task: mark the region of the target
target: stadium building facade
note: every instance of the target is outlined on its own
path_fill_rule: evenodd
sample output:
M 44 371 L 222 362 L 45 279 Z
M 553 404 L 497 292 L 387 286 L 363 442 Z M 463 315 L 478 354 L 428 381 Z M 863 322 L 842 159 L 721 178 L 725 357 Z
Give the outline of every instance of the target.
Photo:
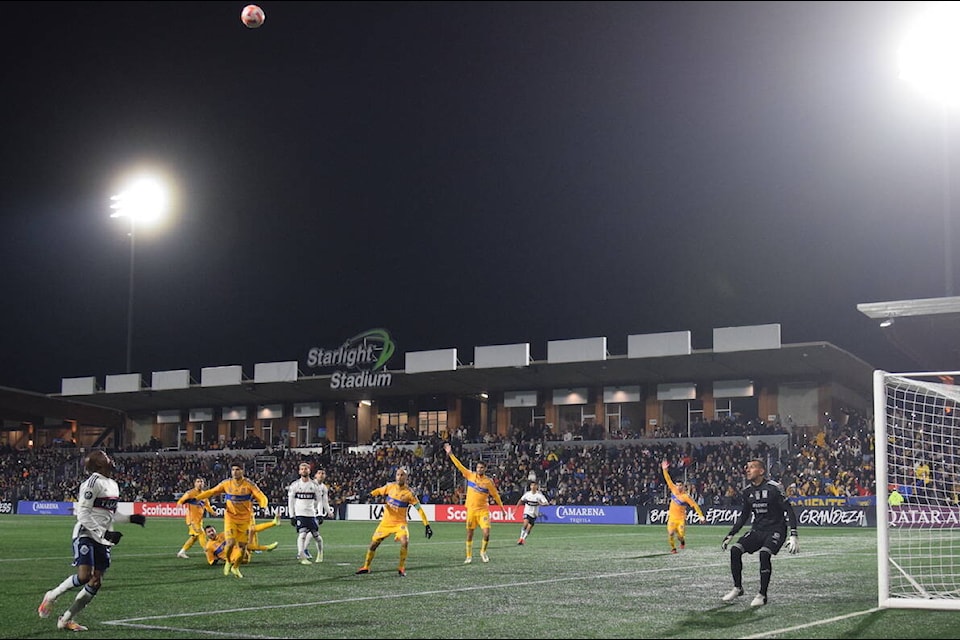
M 61 393 L 46 396 L 9 390 L 0 407 L 3 443 L 15 447 L 48 446 L 64 440 L 80 446 L 126 447 L 156 443 L 165 448 L 220 448 L 253 441 L 285 447 L 349 446 L 380 441 L 408 441 L 463 430 L 472 440 L 495 434 L 507 438 L 519 427 L 561 439 L 615 439 L 693 435 L 698 426 L 728 417 L 759 421 L 764 427 L 793 434 L 817 431 L 828 416 L 842 421 L 847 414 L 869 415 L 872 408 L 872 365 L 827 342 L 780 344 L 780 324 L 714 328 L 712 349 L 692 350 L 690 331 L 627 336 L 627 353 L 610 355 L 605 337 L 548 341 L 545 359 L 533 360 L 529 343 L 476 346 L 467 365 L 455 348 L 395 354 L 392 338 L 385 328 L 364 331 L 338 345 L 305 349 L 302 359 L 256 364 L 251 372 L 239 365 L 211 366 L 196 372 L 185 369 L 62 379 Z

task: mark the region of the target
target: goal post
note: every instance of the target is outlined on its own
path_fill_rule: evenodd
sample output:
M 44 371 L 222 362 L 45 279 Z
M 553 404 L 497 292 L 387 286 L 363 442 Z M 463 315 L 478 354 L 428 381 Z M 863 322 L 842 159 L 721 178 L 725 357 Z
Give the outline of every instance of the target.
M 887 608 L 948 609 L 960 610 L 960 457 L 960 385 L 960 372 L 891 373 L 877 369 L 873 377 L 875 435 L 879 607 Z M 894 489 L 903 499 L 902 504 L 891 504 L 890 497 Z

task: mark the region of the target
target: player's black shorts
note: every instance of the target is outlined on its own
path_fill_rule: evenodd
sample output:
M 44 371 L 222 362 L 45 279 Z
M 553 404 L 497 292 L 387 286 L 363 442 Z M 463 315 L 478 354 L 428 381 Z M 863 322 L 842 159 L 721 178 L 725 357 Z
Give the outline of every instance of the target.
M 764 531 L 752 530 L 740 538 L 737 542 L 743 549 L 745 553 L 752 554 L 764 547 L 768 549 L 772 555 L 776 555 L 782 547 L 786 540 L 786 528 L 773 531 Z
M 317 532 L 319 527 L 318 519 L 317 517 L 303 516 L 295 516 L 295 526 L 298 532 L 302 531 Z

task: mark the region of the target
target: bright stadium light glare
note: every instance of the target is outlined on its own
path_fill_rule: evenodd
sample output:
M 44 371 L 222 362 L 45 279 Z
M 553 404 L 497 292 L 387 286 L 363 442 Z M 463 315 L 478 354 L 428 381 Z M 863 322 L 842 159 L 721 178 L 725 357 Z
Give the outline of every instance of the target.
M 960 105 L 960 2 L 933 3 L 926 12 L 919 17 L 905 37 L 898 52 L 900 78 L 908 82 L 925 94 L 945 104 Z
M 132 373 L 132 344 L 133 340 L 135 261 L 137 231 L 145 227 L 155 227 L 160 222 L 166 219 L 170 206 L 169 189 L 163 179 L 151 173 L 141 173 L 125 180 L 126 185 L 118 194 L 111 196 L 111 218 L 126 218 L 129 222 L 129 268 L 126 355 L 126 373 Z
M 129 217 L 132 226 L 144 223 L 149 224 L 159 221 L 166 214 L 168 206 L 167 190 L 163 186 L 158 179 L 151 177 L 139 177 L 129 187 L 120 193 L 111 197 L 113 212 L 110 217 Z

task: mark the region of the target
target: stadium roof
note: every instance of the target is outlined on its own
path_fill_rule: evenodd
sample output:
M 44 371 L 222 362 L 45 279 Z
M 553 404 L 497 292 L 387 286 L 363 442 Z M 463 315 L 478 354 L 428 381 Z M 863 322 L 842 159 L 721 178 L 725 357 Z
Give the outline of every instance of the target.
M 388 387 L 349 389 L 331 389 L 331 375 L 301 377 L 295 381 L 260 383 L 249 381 L 227 386 L 202 386 L 194 383 L 187 388 L 164 390 L 144 389 L 132 392 L 71 395 L 70 400 L 133 414 L 163 410 L 282 403 L 382 400 L 450 394 L 464 397 L 494 392 L 605 386 L 650 385 L 672 382 L 702 382 L 726 380 L 834 381 L 866 396 L 871 395 L 873 366 L 828 342 L 785 344 L 781 348 L 727 352 L 696 350 L 687 355 L 635 358 L 620 355 L 597 361 L 566 363 L 535 361 L 524 367 L 475 368 L 471 366 L 459 366 L 456 370 L 419 373 L 392 372 L 392 384 Z
M 119 409 L 93 405 L 74 399 L 69 400 L 37 393 L 0 386 L 0 420 L 15 422 L 28 422 L 41 425 L 48 420 L 75 420 L 80 423 L 113 427 L 122 426 L 124 422 L 123 412 Z
M 902 353 L 915 362 L 918 371 L 960 371 L 960 296 L 948 297 L 905 300 L 858 304 L 857 309 L 866 316 L 880 321 L 886 338 Z

